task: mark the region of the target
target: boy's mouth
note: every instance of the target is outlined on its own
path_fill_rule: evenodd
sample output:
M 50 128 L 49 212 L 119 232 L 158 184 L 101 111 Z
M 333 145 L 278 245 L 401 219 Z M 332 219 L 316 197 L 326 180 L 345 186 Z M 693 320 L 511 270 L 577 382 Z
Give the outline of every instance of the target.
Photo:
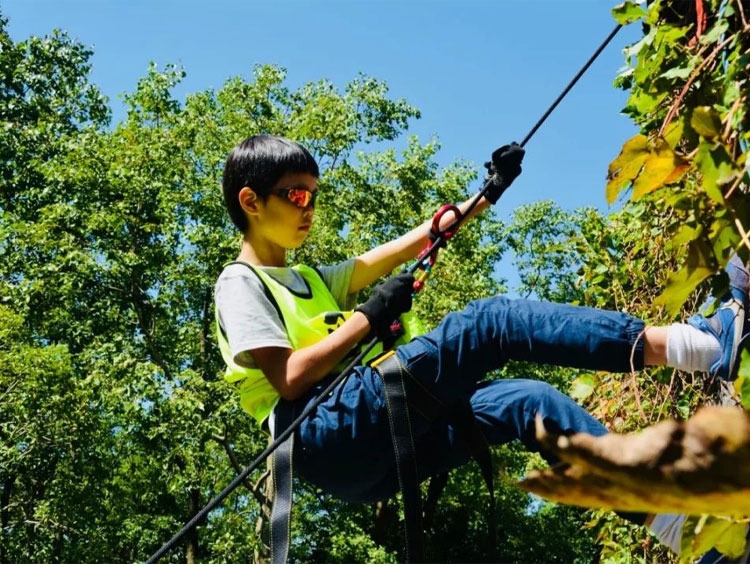
M 307 224 L 300 226 L 298 229 L 300 230 L 309 231 L 311 227 L 311 224 Z

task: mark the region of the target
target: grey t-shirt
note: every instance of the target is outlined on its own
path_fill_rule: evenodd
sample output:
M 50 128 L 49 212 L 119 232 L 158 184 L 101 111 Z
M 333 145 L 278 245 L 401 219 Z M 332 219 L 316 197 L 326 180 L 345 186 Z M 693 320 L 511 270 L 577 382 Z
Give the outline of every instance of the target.
M 277 311 L 265 293 L 263 285 L 256 274 L 252 272 L 247 265 L 234 263 L 227 266 L 220 275 L 215 286 L 215 298 L 219 321 L 227 336 L 228 343 L 235 362 L 242 366 L 257 368 L 250 351 L 263 347 L 280 347 L 291 348 L 282 322 Z M 316 267 L 342 311 L 352 309 L 356 304 L 356 293 L 349 295 L 348 290 L 354 265 L 355 258 L 335 265 Z M 299 273 L 287 267 L 259 267 L 266 273 L 293 291 L 303 293 L 307 291 L 307 286 Z

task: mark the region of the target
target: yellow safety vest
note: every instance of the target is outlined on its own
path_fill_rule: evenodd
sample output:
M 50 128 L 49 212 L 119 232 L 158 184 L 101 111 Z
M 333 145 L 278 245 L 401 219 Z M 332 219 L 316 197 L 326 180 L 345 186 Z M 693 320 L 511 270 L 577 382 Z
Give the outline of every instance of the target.
M 350 318 L 354 311 L 340 311 L 337 302 L 320 276 L 314 269 L 304 265 L 299 265 L 292 267 L 304 280 L 308 288 L 307 294 L 303 295 L 292 291 L 261 269 L 243 262 L 236 262 L 250 268 L 259 278 L 263 284 L 267 295 L 277 309 L 284 325 L 292 349 L 297 350 L 311 345 L 323 339 Z M 217 309 L 216 314 L 217 335 L 222 356 L 227 366 L 224 378 L 236 388 L 240 395 L 240 406 L 260 423 L 266 419 L 281 397 L 260 369 L 243 367 L 234 362 L 226 335 L 220 325 Z M 405 332 L 396 342 L 396 346 L 407 342 L 416 335 L 424 333 L 423 325 L 412 313 L 400 316 Z M 363 360 L 363 364 L 383 353 L 382 344 L 378 344 Z M 353 357 L 349 356 L 334 369 L 343 370 Z

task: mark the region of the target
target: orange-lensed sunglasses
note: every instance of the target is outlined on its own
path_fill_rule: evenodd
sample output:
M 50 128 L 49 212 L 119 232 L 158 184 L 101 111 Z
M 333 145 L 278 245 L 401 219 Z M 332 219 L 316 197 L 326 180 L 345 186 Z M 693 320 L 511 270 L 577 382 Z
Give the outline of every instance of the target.
M 318 193 L 317 191 L 311 191 L 306 188 L 291 187 L 293 188 L 275 188 L 271 190 L 272 194 L 278 195 L 286 199 L 298 207 L 303 208 L 307 207 L 308 205 L 314 208 Z

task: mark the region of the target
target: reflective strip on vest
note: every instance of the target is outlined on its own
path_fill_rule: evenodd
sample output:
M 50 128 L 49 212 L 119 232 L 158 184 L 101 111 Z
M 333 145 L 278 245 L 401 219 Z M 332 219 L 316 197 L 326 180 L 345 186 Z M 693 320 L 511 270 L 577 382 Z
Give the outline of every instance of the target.
M 309 289 L 309 295 L 305 296 L 293 292 L 262 270 L 246 263 L 242 263 L 255 272 L 276 301 L 292 349 L 297 350 L 319 342 L 350 318 L 354 311 L 340 311 L 335 299 L 317 271 L 302 264 L 292 267 L 304 280 Z M 216 315 L 217 333 L 222 356 L 227 366 L 224 379 L 235 386 L 240 395 L 240 406 L 260 423 L 266 419 L 278 401 L 279 395 L 260 369 L 243 367 L 234 362 L 227 339 L 220 325 L 217 310 Z M 422 325 L 415 316 L 408 314 L 401 317 L 406 333 L 395 344 L 403 344 L 415 336 L 424 332 Z M 354 349 L 333 371 L 342 371 L 358 351 Z M 363 364 L 382 353 L 382 345 L 378 344 L 363 360 Z

